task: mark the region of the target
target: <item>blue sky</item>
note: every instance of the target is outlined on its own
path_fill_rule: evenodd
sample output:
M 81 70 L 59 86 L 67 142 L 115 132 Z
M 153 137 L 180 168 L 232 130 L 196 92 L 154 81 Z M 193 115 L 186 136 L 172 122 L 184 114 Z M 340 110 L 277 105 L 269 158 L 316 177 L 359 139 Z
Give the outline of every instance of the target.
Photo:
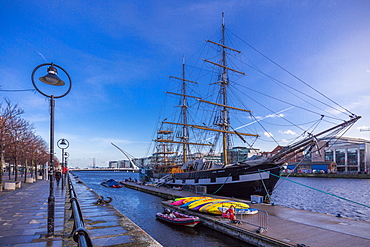
M 113 142 L 137 158 L 145 156 L 157 122 L 162 100 L 167 89 L 169 75 L 181 76 L 181 56 L 190 56 L 221 28 L 221 13 L 225 12 L 226 26 L 239 36 L 290 71 L 355 113 L 363 117 L 346 136 L 370 139 L 370 132 L 360 132 L 358 128 L 370 126 L 369 108 L 370 102 L 370 27 L 370 1 L 236 1 L 124 1 L 42 1 L 8 1 L 0 0 L 0 85 L 3 90 L 15 90 L 32 89 L 31 74 L 34 68 L 40 64 L 52 62 L 64 68 L 70 74 L 73 84 L 71 92 L 64 98 L 56 99 L 55 118 L 55 139 L 65 138 L 69 140 L 70 165 L 84 167 L 92 165 L 94 157 L 98 166 L 106 166 L 109 160 L 123 159 L 122 154 L 109 143 Z M 49 100 L 36 92 L 10 92 L 0 91 L 0 96 L 8 98 L 26 111 L 23 117 L 33 123 L 37 133 L 49 142 Z M 55 151 L 60 158 L 60 149 Z

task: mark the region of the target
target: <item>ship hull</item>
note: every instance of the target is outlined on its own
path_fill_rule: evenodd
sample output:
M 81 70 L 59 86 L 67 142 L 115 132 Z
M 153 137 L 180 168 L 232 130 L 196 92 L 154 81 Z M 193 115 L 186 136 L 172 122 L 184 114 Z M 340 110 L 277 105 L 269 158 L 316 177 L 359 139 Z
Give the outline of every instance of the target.
M 251 167 L 232 167 L 219 169 L 215 169 L 203 171 L 196 171 L 180 173 L 175 173 L 166 181 L 159 179 L 159 182 L 168 186 L 175 187 L 196 187 L 198 191 L 202 191 L 202 187 L 206 188 L 205 193 L 238 198 L 249 199 L 251 195 L 257 195 L 266 196 L 267 194 L 271 194 L 279 178 L 278 176 L 280 172 L 281 168 L 275 164 L 265 164 Z M 166 174 L 154 174 L 160 177 Z

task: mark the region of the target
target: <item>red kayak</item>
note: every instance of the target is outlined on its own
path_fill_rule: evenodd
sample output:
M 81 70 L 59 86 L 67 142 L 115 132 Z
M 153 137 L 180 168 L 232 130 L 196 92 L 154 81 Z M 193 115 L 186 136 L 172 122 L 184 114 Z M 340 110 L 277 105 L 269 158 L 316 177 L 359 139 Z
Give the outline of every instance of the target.
M 199 223 L 200 221 L 199 217 L 188 215 L 175 211 L 171 211 L 169 208 L 165 209 L 163 213 L 157 213 L 156 216 L 157 219 L 160 220 L 176 225 L 181 225 L 191 227 L 193 227 Z

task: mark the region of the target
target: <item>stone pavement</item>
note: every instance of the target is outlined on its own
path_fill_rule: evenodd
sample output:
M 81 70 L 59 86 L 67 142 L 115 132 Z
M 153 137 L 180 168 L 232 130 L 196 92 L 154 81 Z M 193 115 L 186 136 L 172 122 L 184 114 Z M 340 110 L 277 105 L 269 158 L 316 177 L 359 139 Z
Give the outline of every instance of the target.
M 73 220 L 69 220 L 72 213 L 69 200 L 66 196 L 67 190 L 55 185 L 54 187 L 55 209 L 54 236 L 47 238 L 47 220 L 49 189 L 50 181 L 40 180 L 32 184 L 22 184 L 22 188 L 11 191 L 0 191 L 0 246 L 33 247 L 78 246 L 73 240 L 71 234 L 73 227 Z M 72 181 L 80 206 L 86 227 L 92 242 L 93 246 L 151 246 L 155 247 L 161 245 L 135 224 L 109 204 L 97 205 L 94 203 L 98 200 L 98 195 L 86 186 L 71 176 Z
M 56 186 L 54 193 L 55 201 L 55 220 L 54 224 L 55 228 L 55 235 L 51 238 L 46 237 L 47 231 L 47 203 L 49 195 L 49 181 L 41 180 L 35 183 L 22 185 L 24 187 L 11 192 L 7 191 L 1 192 L 0 197 L 0 246 L 31 246 L 39 247 L 46 246 L 62 246 L 62 238 L 64 226 L 65 193 L 66 191 Z

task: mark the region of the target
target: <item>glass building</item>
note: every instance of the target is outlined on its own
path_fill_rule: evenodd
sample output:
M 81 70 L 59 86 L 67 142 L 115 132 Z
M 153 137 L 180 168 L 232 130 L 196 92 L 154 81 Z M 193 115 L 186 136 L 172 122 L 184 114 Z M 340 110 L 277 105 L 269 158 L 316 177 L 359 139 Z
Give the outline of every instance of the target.
M 323 155 L 324 161 L 329 162 L 335 162 L 337 166 L 337 172 L 342 173 L 369 173 L 370 165 L 370 141 L 362 139 L 356 138 L 349 138 L 343 137 L 337 140 L 331 144 L 331 141 L 321 140 L 319 143 L 326 142 L 326 145 L 324 149 L 325 154 Z M 315 157 L 316 156 L 312 157 L 312 161 L 315 161 Z

